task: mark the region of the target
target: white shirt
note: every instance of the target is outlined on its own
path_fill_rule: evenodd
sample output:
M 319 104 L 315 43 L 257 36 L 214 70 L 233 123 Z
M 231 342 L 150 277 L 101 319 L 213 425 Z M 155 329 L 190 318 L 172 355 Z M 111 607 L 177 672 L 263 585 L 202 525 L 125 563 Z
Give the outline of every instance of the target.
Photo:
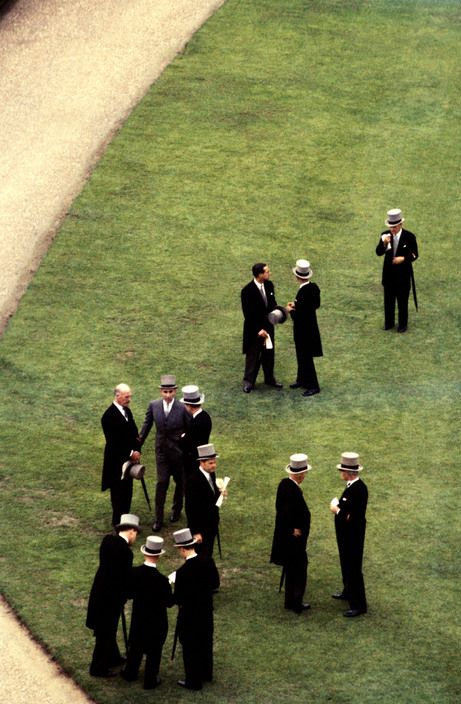
M 125 413 L 125 408 L 118 403 L 114 400 L 113 403 L 117 408 L 126 420 L 128 420 L 128 416 L 126 412 Z

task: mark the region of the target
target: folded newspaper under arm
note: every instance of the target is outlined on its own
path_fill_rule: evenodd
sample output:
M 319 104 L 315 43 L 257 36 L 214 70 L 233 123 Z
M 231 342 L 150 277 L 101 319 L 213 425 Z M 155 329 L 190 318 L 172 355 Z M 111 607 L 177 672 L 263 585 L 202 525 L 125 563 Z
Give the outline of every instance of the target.
M 228 484 L 230 481 L 230 477 L 225 476 L 223 480 L 218 483 L 218 479 L 217 481 L 217 485 L 221 493 L 215 504 L 218 508 L 221 507 L 224 497 L 224 493 Z

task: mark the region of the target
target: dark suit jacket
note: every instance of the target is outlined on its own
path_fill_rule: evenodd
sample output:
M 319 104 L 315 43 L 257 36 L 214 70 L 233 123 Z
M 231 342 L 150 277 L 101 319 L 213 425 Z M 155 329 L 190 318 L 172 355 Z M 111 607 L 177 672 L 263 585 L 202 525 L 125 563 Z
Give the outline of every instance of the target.
M 258 338 L 258 332 L 262 329 L 266 330 L 274 343 L 274 326 L 270 324 L 267 318 L 267 314 L 273 310 L 277 305 L 275 297 L 274 286 L 270 280 L 264 282 L 267 300 L 267 308 L 256 284 L 252 279 L 241 291 L 241 304 L 244 317 L 243 336 L 243 353 L 246 353 L 250 347 L 256 344 L 262 344 L 262 338 Z
M 106 441 L 104 456 L 102 478 L 102 491 L 114 486 L 121 478 L 121 469 L 125 461 L 129 460 L 132 450 L 140 450 L 140 444 L 138 438 L 138 430 L 130 409 L 127 409 L 129 420 L 125 419 L 117 407 L 112 403 L 102 416 L 101 422 Z
M 118 535 L 109 534 L 103 538 L 100 548 L 100 563 L 94 579 L 89 599 L 86 623 L 87 627 L 95 630 L 116 627 L 122 607 L 126 600 L 128 591 L 128 583 L 133 560 L 133 554 L 126 540 Z
M 187 474 L 193 472 L 198 466 L 197 458 L 198 458 L 197 446 L 208 444 L 212 427 L 212 423 L 210 415 L 202 409 L 201 412 L 191 418 L 187 429 L 183 438 L 183 446 L 187 464 Z
M 208 481 L 198 468 L 195 472 L 190 475 L 186 486 L 185 503 L 185 508 L 187 517 L 188 525 L 193 535 L 199 533 L 206 536 L 214 536 L 217 534 L 219 521 L 219 510 L 215 505 L 220 493 L 216 487 L 214 473 L 210 473 L 214 486 L 214 492 Z
M 219 588 L 220 583 L 219 576 L 215 563 L 212 559 L 199 556 L 188 559 L 176 572 L 174 599 L 179 606 L 177 623 L 178 633 L 181 643 L 185 640 L 200 637 L 200 634 L 212 632 L 213 628 L 213 591 Z
M 320 290 L 317 284 L 311 282 L 299 288 L 295 301 L 295 310 L 291 311 L 291 315 L 293 322 L 293 332 L 296 348 L 307 355 L 312 357 L 323 356 L 320 334 L 317 322 L 316 311 L 320 306 Z
M 409 231 L 402 229 L 398 245 L 395 256 L 405 256 L 405 261 L 399 265 L 393 265 L 392 262 L 394 256 L 392 248 L 387 251 L 387 246 L 383 243 L 381 237 L 376 248 L 376 254 L 380 256 L 384 255 L 382 278 L 382 282 L 383 286 L 390 284 L 407 288 L 410 288 L 410 283 L 412 268 L 412 264 L 418 257 L 418 249 L 415 235 Z M 382 234 L 389 234 L 389 230 L 385 230 Z
M 129 582 L 128 597 L 133 599 L 132 612 L 129 639 L 131 646 L 135 643 L 143 646 L 144 652 L 149 649 L 150 644 L 164 644 L 168 631 L 168 625 L 167 608 L 173 605 L 172 591 L 168 579 L 158 571 L 157 567 L 151 567 L 144 564 L 132 569 Z
M 270 562 L 280 565 L 285 565 L 298 555 L 300 551 L 305 551 L 310 528 L 310 513 L 301 489 L 291 478 L 287 477 L 280 482 L 277 492 L 276 503 L 276 520 Z M 293 537 L 293 531 L 296 527 L 302 531 L 302 535 L 298 537 Z
M 340 512 L 335 515 L 335 527 L 339 546 L 343 545 L 348 552 L 356 548 L 359 552 L 363 551 L 363 544 L 365 535 L 366 523 L 366 512 L 368 497 L 368 491 L 364 482 L 360 479 L 353 483 L 350 487 L 346 487 L 340 498 L 339 504 Z
M 142 446 L 155 422 L 156 430 L 155 446 L 157 467 L 167 469 L 177 465 L 181 468 L 183 461 L 183 445 L 181 437 L 186 430 L 189 424 L 189 416 L 183 404 L 174 398 L 169 414 L 165 417 L 163 406 L 163 399 L 158 399 L 151 402 L 147 409 L 144 422 L 140 434 L 140 442 Z

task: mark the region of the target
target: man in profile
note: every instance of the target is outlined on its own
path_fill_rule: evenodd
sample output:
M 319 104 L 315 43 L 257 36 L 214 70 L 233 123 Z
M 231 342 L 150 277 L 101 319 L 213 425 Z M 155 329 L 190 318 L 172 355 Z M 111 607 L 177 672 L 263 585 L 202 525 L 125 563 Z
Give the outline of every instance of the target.
M 129 472 L 126 472 L 122 480 L 122 465 L 130 459 L 134 464 L 140 461 L 140 443 L 138 437 L 138 430 L 129 406 L 132 396 L 131 388 L 126 384 L 122 383 L 116 386 L 114 390 L 114 398 L 112 403 L 102 416 L 101 422 L 106 442 L 104 454 L 101 491 L 110 490 L 112 509 L 112 526 L 119 524 L 121 515 L 130 512 L 133 487 L 133 480 Z

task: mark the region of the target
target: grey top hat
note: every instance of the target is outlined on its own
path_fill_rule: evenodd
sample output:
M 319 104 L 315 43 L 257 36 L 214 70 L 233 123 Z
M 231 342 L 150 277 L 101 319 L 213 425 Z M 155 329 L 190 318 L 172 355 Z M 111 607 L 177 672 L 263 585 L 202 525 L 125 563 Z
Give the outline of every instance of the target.
M 384 224 L 388 227 L 396 226 L 404 222 L 404 217 L 403 219 L 401 210 L 396 208 L 391 210 L 387 211 L 387 218 Z
M 341 463 L 335 466 L 339 470 L 351 472 L 360 472 L 363 468 L 359 463 L 359 454 L 355 452 L 343 452 L 341 455 Z
M 139 523 L 139 517 L 133 514 L 122 514 L 120 519 L 120 523 L 114 527 L 117 531 L 121 531 L 130 529 L 134 529 L 139 532 L 140 528 Z
M 133 478 L 138 480 L 142 479 L 145 473 L 145 466 L 141 464 L 132 462 L 129 460 L 123 464 L 122 469 L 122 480 L 128 475 Z
M 177 388 L 176 379 L 175 375 L 165 374 L 167 375 L 161 375 L 159 388 L 162 389 L 162 388 L 169 389 L 175 389 Z
M 310 262 L 304 259 L 298 259 L 296 262 L 296 267 L 292 268 L 292 272 L 299 278 L 307 281 L 312 277 L 313 273 L 311 267 Z
M 215 450 L 213 443 L 202 445 L 197 447 L 198 457 L 198 461 L 203 460 L 219 457 Z
M 287 314 L 285 308 L 281 306 L 276 306 L 267 316 L 269 322 L 273 325 L 277 324 L 281 324 L 285 322 L 287 318 Z
M 297 453 L 290 456 L 290 463 L 285 467 L 285 471 L 291 474 L 297 474 L 305 472 L 311 470 L 312 466 L 308 464 L 308 458 L 307 454 L 301 453 Z
M 195 545 L 197 543 L 193 537 L 189 528 L 185 528 L 173 532 L 173 536 L 175 545 L 175 547 L 186 547 Z
M 183 398 L 180 399 L 181 402 L 189 405 L 198 406 L 204 402 L 205 398 L 204 394 L 201 394 L 198 386 L 194 385 L 188 385 L 181 388 L 182 389 Z
M 147 536 L 145 545 L 141 546 L 140 550 L 143 554 L 153 556 L 158 556 L 164 554 L 166 550 L 163 550 L 164 541 L 162 537 L 156 536 Z

